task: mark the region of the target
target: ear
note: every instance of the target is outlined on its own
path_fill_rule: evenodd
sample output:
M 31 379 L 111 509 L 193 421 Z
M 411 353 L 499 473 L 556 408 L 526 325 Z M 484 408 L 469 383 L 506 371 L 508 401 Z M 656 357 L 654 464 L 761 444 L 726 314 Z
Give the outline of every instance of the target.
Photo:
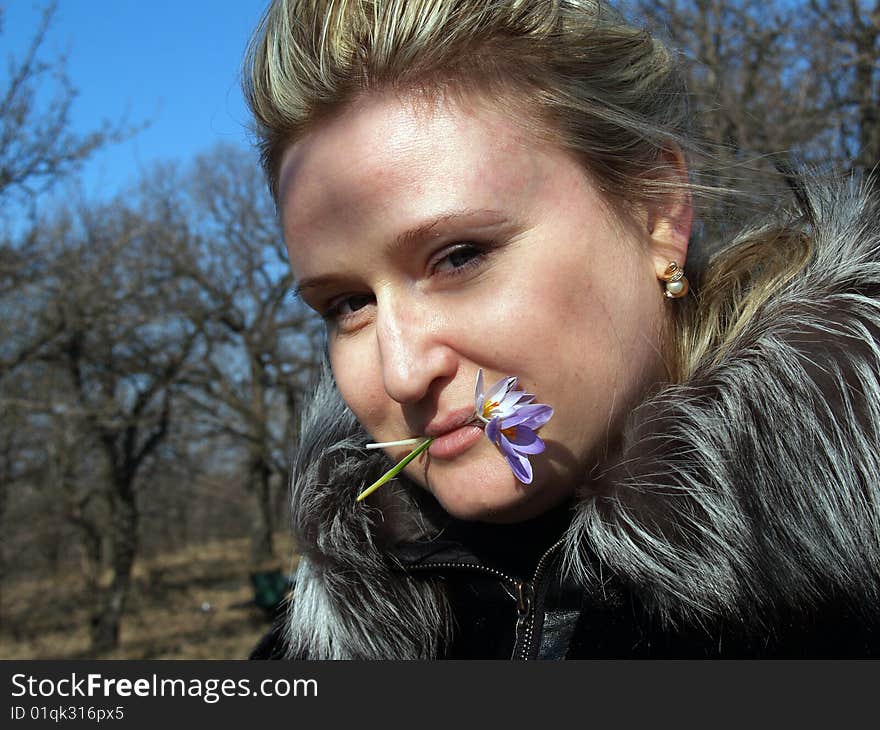
M 647 220 L 650 250 L 654 261 L 655 270 L 658 278 L 664 273 L 670 261 L 674 261 L 684 269 L 687 256 L 689 239 L 693 221 L 693 210 L 690 191 L 688 185 L 687 167 L 681 150 L 676 146 L 665 149 L 663 153 L 664 175 L 670 177 L 672 185 L 667 196 L 651 208 Z

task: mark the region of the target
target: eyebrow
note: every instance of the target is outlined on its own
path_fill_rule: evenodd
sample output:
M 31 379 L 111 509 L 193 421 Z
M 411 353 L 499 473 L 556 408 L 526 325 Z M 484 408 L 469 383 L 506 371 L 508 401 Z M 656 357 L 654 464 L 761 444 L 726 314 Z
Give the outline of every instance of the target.
M 499 211 L 492 209 L 462 209 L 438 214 L 415 226 L 399 234 L 388 244 L 386 251 L 392 253 L 400 249 L 405 249 L 429 237 L 435 229 L 449 223 L 465 219 L 480 218 L 486 218 L 485 222 L 480 224 L 487 226 L 497 225 L 504 220 L 504 215 Z M 293 290 L 294 296 L 299 297 L 304 290 L 321 287 L 338 279 L 336 275 L 330 274 L 307 278 L 298 283 Z

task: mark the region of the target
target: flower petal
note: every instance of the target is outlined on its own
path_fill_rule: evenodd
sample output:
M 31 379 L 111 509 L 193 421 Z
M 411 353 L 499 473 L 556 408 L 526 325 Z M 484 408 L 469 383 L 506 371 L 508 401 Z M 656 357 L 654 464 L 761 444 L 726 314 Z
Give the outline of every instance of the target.
M 485 401 L 483 374 L 482 369 L 479 369 L 475 388 L 475 412 L 480 415 L 483 413 L 483 408 Z
M 533 476 L 531 465 L 527 457 L 517 451 L 515 446 L 498 427 L 500 424 L 500 419 L 493 419 L 486 428 L 488 436 L 490 433 L 490 426 L 493 426 L 491 438 L 501 452 L 515 476 L 519 481 L 525 484 L 531 483 Z
M 517 462 L 524 457 L 520 456 L 515 450 L 513 446 L 504 433 L 498 430 L 497 440 L 494 442 L 509 463 Z
M 500 403 L 491 410 L 491 415 L 503 418 L 515 415 L 521 391 L 512 391 L 503 397 Z
M 493 418 L 485 427 L 485 433 L 491 442 L 497 445 L 500 443 L 501 433 L 500 435 L 501 419 L 497 418 Z
M 530 484 L 533 478 L 533 474 L 531 465 L 527 458 L 515 452 L 509 454 L 505 453 L 508 463 L 517 479 L 524 484 Z
M 513 414 L 508 417 L 504 418 L 503 428 L 509 428 L 515 426 L 523 426 L 531 429 L 536 430 L 548 422 L 553 414 L 553 408 L 545 404 L 527 404 L 517 408 Z
M 514 428 L 512 431 L 505 434 L 514 448 L 518 453 L 533 454 L 542 453 L 546 448 L 544 442 L 532 430 L 525 426 L 520 425 Z
M 519 403 L 523 394 L 523 391 L 515 390 L 511 390 L 503 396 L 499 403 L 499 407 L 511 407 Z
M 517 381 L 517 377 L 506 377 L 498 381 L 491 386 L 485 395 L 484 402 L 500 402 L 507 394 L 511 390 L 515 387 Z

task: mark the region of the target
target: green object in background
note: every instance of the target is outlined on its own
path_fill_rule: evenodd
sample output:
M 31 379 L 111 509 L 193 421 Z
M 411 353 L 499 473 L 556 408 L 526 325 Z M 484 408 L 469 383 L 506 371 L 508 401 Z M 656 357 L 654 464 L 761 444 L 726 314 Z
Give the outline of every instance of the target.
M 279 568 L 273 570 L 251 573 L 250 578 L 254 591 L 254 603 L 259 607 L 267 611 L 274 611 L 281 606 L 291 585 L 289 578 L 283 574 Z

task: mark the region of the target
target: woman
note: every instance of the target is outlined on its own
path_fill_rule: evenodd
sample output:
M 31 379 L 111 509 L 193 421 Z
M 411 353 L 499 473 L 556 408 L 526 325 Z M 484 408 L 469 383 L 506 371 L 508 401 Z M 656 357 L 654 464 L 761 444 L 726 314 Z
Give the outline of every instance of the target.
M 277 0 L 251 42 L 247 91 L 301 298 L 327 320 L 329 366 L 305 418 L 292 482 L 295 528 L 302 554 L 287 622 L 254 656 L 349 658 L 872 655 L 880 651 L 875 605 L 880 597 L 880 346 L 880 244 L 875 207 L 856 191 L 808 191 L 799 210 L 745 232 L 701 270 L 690 247 L 694 201 L 710 190 L 689 182 L 686 95 L 667 49 L 599 3 L 585 0 L 453 0 L 361 1 Z M 413 448 L 423 451 L 397 478 L 358 502 L 356 497 Z

